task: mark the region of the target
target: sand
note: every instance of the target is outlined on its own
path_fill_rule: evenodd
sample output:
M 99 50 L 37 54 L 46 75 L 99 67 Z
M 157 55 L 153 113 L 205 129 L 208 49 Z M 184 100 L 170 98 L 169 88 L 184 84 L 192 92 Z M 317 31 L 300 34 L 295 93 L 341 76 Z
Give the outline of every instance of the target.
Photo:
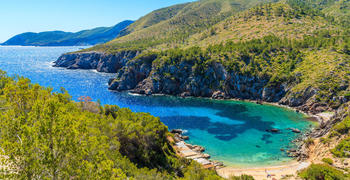
M 297 179 L 296 175 L 298 171 L 308 167 L 311 163 L 309 162 L 298 162 L 294 161 L 285 165 L 275 166 L 264 167 L 254 168 L 244 168 L 226 167 L 218 169 L 217 168 L 217 173 L 221 176 L 225 178 L 228 178 L 232 176 L 239 176 L 243 174 L 245 174 L 253 176 L 256 180 L 273 179 L 283 179 L 281 178 L 290 179 Z M 268 175 L 269 173 L 272 177 L 267 177 Z

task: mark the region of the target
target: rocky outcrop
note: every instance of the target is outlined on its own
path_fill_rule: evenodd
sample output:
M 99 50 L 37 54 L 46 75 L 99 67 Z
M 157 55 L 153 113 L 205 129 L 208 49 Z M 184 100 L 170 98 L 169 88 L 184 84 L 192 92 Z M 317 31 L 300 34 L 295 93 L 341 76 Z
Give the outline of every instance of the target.
M 209 97 L 220 99 L 229 98 L 236 98 L 260 100 L 275 102 L 279 101 L 285 94 L 285 85 L 277 85 L 273 87 L 266 87 L 269 81 L 268 78 L 253 77 L 248 75 L 242 75 L 236 72 L 227 71 L 222 64 L 214 62 L 213 61 L 205 72 L 199 72 L 194 69 L 194 63 L 184 61 L 177 65 L 160 65 L 157 63 L 152 63 L 152 58 L 149 58 L 148 61 L 138 59 L 131 61 L 117 73 L 117 77 L 109 82 L 109 88 L 113 90 L 130 90 L 135 93 L 144 94 L 164 94 L 184 96 Z
M 141 51 L 121 51 L 115 54 L 108 54 L 96 52 L 65 54 L 60 57 L 55 63 L 55 67 L 65 67 L 69 69 L 95 69 L 100 72 L 117 73 L 115 78 L 109 79 L 109 90 L 128 91 L 135 93 L 150 95 L 153 94 L 163 94 L 180 96 L 185 97 L 189 96 L 202 97 L 208 97 L 216 99 L 225 99 L 229 98 L 246 99 L 270 102 L 275 102 L 292 107 L 297 107 L 301 111 L 313 113 L 321 112 L 332 109 L 324 104 L 316 103 L 315 96 L 318 92 L 316 88 L 309 87 L 299 92 L 290 91 L 294 86 L 293 82 L 270 82 L 270 77 L 260 77 L 242 73 L 227 69 L 220 62 L 212 61 L 207 64 L 205 68 L 198 68 L 198 65 L 191 61 L 169 62 L 157 59 L 157 55 L 153 53 L 145 54 L 138 56 Z
M 59 57 L 57 61 L 54 62 L 54 66 L 57 67 L 64 67 L 70 69 L 95 69 L 100 72 L 112 73 L 116 73 L 120 69 L 125 66 L 127 62 L 136 57 L 140 52 L 138 51 L 122 51 L 115 54 L 107 54 L 99 52 L 76 53 L 69 54 L 65 54 Z

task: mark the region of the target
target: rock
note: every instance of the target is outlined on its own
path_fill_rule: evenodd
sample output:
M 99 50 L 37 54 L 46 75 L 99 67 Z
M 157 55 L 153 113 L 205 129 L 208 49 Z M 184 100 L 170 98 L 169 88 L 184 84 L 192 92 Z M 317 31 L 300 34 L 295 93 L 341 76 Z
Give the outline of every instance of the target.
M 210 158 L 210 155 L 208 154 L 204 154 L 206 153 L 202 154 L 202 157 L 208 159 Z
M 115 73 L 124 66 L 125 66 L 127 62 L 137 56 L 140 52 L 131 50 L 129 51 L 121 51 L 115 54 L 108 54 L 97 52 L 93 52 L 75 53 L 65 54 L 59 57 L 54 63 L 54 67 L 64 67 L 68 69 L 96 69 L 98 72 Z
M 146 89 L 148 90 L 145 90 L 145 94 L 149 96 L 150 95 L 152 95 L 152 91 L 150 89 Z
M 300 133 L 302 132 L 298 129 L 292 129 L 292 132 L 296 133 Z
M 182 97 L 188 97 L 192 95 L 188 92 L 184 92 L 179 95 Z
M 225 99 L 226 96 L 224 92 L 220 91 L 217 91 L 213 93 L 212 98 L 215 99 Z
M 201 146 L 195 145 L 197 146 L 194 146 L 193 150 L 199 152 L 204 152 L 205 150 L 205 148 Z
M 297 152 L 297 150 L 295 149 L 290 149 L 289 152 Z
M 280 130 L 275 128 L 271 129 L 265 131 L 269 132 L 276 133 L 280 132 Z
M 182 134 L 183 132 L 183 130 L 179 129 L 173 129 L 170 131 L 172 134 L 177 134 L 175 133 L 179 134 Z
M 185 140 L 189 140 L 189 136 L 182 136 L 182 139 Z
M 225 165 L 221 162 L 215 162 L 215 166 L 223 166 Z
M 178 142 L 183 141 L 183 140 L 180 134 L 176 133 L 175 132 L 174 137 L 175 141 Z

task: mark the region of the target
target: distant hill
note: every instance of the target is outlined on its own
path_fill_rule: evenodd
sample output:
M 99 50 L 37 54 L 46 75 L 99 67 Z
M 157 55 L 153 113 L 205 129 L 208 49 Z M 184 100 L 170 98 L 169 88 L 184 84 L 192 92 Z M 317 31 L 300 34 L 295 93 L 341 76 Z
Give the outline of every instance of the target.
M 280 1 L 274 0 L 201 0 L 189 3 L 176 5 L 160 9 L 152 12 L 139 19 L 121 32 L 122 35 L 113 40 L 86 50 L 84 51 L 97 51 L 111 53 L 132 49 L 143 50 L 147 49 L 160 50 L 189 47 L 194 45 L 205 46 L 215 43 L 220 43 L 229 40 L 239 41 L 240 40 L 247 40 L 262 37 L 269 34 L 274 34 L 280 37 L 288 36 L 288 38 L 301 38 L 305 35 L 309 35 L 321 29 L 339 29 L 334 26 L 347 26 L 349 19 L 349 5 L 350 1 L 346 0 L 284 0 Z M 265 12 L 266 4 L 271 12 Z M 261 8 L 264 12 L 258 12 Z
M 88 30 L 85 30 L 74 33 L 70 32 L 56 31 L 50 31 L 37 33 L 29 32 L 20 34 L 13 37 L 6 41 L 1 45 L 11 45 L 34 46 L 67 46 L 90 45 L 94 45 L 107 42 L 119 36 L 120 32 L 134 22 L 126 19 L 126 21 L 121 22 L 114 26 L 110 27 L 100 27 Z

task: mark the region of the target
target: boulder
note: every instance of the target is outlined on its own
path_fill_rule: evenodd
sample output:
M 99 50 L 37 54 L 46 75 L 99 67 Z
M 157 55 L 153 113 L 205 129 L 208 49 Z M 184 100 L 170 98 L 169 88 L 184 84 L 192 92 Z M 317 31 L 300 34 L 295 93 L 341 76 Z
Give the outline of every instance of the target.
M 225 99 L 225 93 L 221 91 L 217 91 L 213 93 L 212 98 L 215 99 Z
M 280 130 L 275 128 L 266 130 L 268 132 L 276 133 L 280 132 Z
M 199 145 L 195 146 L 194 146 L 193 150 L 199 152 L 204 152 L 205 151 L 204 147 L 198 146 Z
M 172 134 L 177 134 L 175 133 L 179 134 L 182 134 L 183 132 L 183 130 L 179 129 L 173 129 L 170 131 Z
M 300 133 L 302 132 L 298 129 L 292 129 L 292 132 L 296 133 Z
M 208 154 L 204 154 L 206 153 L 202 154 L 202 157 L 208 159 L 210 158 L 210 155 Z
M 189 136 L 182 136 L 182 139 L 185 140 L 189 140 Z

